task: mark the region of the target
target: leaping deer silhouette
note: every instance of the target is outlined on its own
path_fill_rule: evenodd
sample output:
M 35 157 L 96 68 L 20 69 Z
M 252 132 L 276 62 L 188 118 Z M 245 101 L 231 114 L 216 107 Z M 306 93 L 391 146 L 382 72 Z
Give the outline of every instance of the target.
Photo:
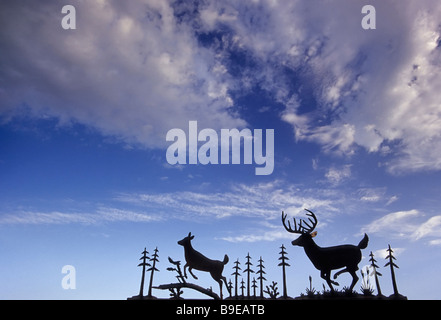
M 313 231 L 318 223 L 316 216 L 312 211 L 305 209 L 308 213 L 308 221 L 302 219 L 298 225 L 293 217 L 294 229 L 292 228 L 289 219 L 286 225 L 286 215 L 282 210 L 282 222 L 286 230 L 291 233 L 301 234 L 297 239 L 292 241 L 292 245 L 300 246 L 304 248 L 306 254 L 315 267 L 321 272 L 320 275 L 328 284 L 332 292 L 335 292 L 332 284 L 339 285 L 338 283 L 330 279 L 331 271 L 337 269 L 344 268 L 334 274 L 334 280 L 341 274 L 345 272 L 349 272 L 353 279 L 350 288 L 351 293 L 359 278 L 356 274 L 358 268 L 358 264 L 361 260 L 362 255 L 361 250 L 367 247 L 369 239 L 367 233 L 357 246 L 353 245 L 342 245 L 322 248 L 316 244 L 312 238 L 317 235 L 317 231 Z
M 191 241 L 194 237 L 190 232 L 188 236 L 177 242 L 184 247 L 184 251 L 186 263 L 184 266 L 184 277 L 187 278 L 186 269 L 188 266 L 188 270 L 195 279 L 199 279 L 193 274 L 192 269 L 209 272 L 213 279 L 219 284 L 220 292 L 220 298 L 223 299 L 222 288 L 222 280 L 224 281 L 228 291 L 229 289 L 226 279 L 222 274 L 224 267 L 224 265 L 228 263 L 229 259 L 227 255 L 225 254 L 223 261 L 209 259 L 199 252 L 195 250 L 192 246 Z

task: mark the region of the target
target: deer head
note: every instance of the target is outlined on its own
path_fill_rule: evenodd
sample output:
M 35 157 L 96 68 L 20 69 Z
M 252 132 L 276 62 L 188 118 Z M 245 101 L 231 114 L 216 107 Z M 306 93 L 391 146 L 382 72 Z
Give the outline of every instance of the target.
M 288 232 L 292 233 L 301 234 L 298 238 L 292 241 L 292 245 L 295 245 L 303 247 L 304 246 L 311 241 L 311 239 L 317 235 L 317 231 L 313 231 L 317 224 L 317 219 L 315 215 L 311 210 L 305 209 L 308 213 L 307 212 L 309 222 L 301 219 L 298 225 L 294 217 L 293 219 L 294 225 L 294 229 L 292 228 L 289 219 L 286 225 L 286 219 L 287 215 L 282 210 L 282 222 L 285 228 Z
M 190 243 L 191 245 L 191 241 L 194 237 L 194 234 L 192 237 L 191 232 L 189 232 L 188 236 L 179 241 L 178 240 L 178 244 L 184 246 L 184 247 L 189 245 Z

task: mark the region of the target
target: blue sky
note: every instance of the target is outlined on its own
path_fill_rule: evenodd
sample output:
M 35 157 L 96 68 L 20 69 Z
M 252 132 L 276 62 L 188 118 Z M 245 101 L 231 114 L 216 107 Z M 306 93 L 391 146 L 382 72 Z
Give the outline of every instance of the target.
M 361 27 L 363 1 L 103 1 L 13 1 L 0 3 L 0 251 L 2 256 L 0 299 L 123 299 L 138 293 L 141 271 L 136 265 L 145 246 L 150 253 L 158 246 L 160 272 L 155 275 L 154 284 L 174 282 L 167 258 L 184 261 L 183 250 L 176 242 L 192 231 L 194 247 L 214 260 L 231 257 L 223 274 L 232 279 L 233 263 L 238 258 L 243 268 L 248 252 L 255 267 L 261 255 L 265 262 L 268 280 L 282 283 L 278 257 L 279 247 L 284 243 L 291 265 L 288 270 L 288 295 L 297 296 L 309 285 L 308 276 L 312 275 L 315 288 L 321 290 L 323 281 L 300 247 L 291 246 L 292 235 L 285 231 L 279 218 L 283 209 L 291 217 L 304 217 L 304 207 L 313 210 L 318 218 L 316 242 L 323 247 L 346 243 L 357 244 L 366 232 L 371 239 L 359 267 L 366 265 L 369 252 L 373 251 L 383 276 L 380 281 L 383 294 L 392 294 L 390 274 L 384 266 L 388 243 L 396 252 L 398 290 L 412 299 L 439 299 L 441 253 L 441 108 L 439 103 L 441 39 L 441 6 L 438 1 L 369 1 L 376 8 L 376 29 L 366 30 Z M 220 134 L 221 129 L 274 129 L 274 171 L 269 175 L 255 175 L 255 164 L 170 165 L 166 159 L 166 133 L 175 127 L 188 132 L 189 121 L 198 121 L 198 129 L 211 128 Z M 63 4 L 73 4 L 76 10 L 76 30 L 64 30 L 61 26 Z M 63 265 L 73 265 L 76 270 L 76 290 L 66 290 L 61 287 Z M 217 290 L 217 284 L 206 274 L 195 271 L 200 278 L 195 283 Z M 350 284 L 350 275 L 341 275 L 340 288 Z M 167 298 L 168 293 L 155 290 L 154 295 Z M 186 297 L 201 297 L 187 290 Z

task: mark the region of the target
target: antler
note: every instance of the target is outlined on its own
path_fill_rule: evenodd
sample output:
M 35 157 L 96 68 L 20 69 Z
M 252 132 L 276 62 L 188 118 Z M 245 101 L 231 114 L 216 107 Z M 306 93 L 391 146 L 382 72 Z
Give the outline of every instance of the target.
M 287 215 L 282 210 L 282 222 L 286 230 L 291 233 L 300 233 L 298 234 L 306 233 L 310 233 L 313 231 L 317 224 L 317 219 L 315 215 L 311 210 L 305 209 L 308 213 L 307 212 L 309 223 L 308 222 L 304 220 L 300 220 L 300 222 L 297 226 L 296 220 L 297 219 L 293 218 L 294 225 L 294 229 L 292 229 L 289 219 L 287 222 L 288 224 L 288 227 L 285 222 Z M 303 223 L 304 225 L 301 224 Z

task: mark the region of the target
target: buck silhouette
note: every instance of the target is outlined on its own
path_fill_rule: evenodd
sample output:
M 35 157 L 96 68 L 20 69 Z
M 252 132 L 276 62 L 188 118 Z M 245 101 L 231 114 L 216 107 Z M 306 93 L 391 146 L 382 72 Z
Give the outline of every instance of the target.
M 302 219 L 298 225 L 294 217 L 294 229 L 292 228 L 289 220 L 286 222 L 287 215 L 282 211 L 282 222 L 286 230 L 291 233 L 301 234 L 297 239 L 292 241 L 292 245 L 300 246 L 304 248 L 306 254 L 315 267 L 321 272 L 321 276 L 328 284 L 332 292 L 335 292 L 332 284 L 339 285 L 338 283 L 330 279 L 331 270 L 343 269 L 335 273 L 334 280 L 341 274 L 345 272 L 349 272 L 353 278 L 350 289 L 351 293 L 359 278 L 356 274 L 361 257 L 361 249 L 366 249 L 369 240 L 366 233 L 364 237 L 357 246 L 353 245 L 342 245 L 322 248 L 316 244 L 312 238 L 318 234 L 313 231 L 317 224 L 317 219 L 315 215 L 312 211 L 305 209 L 308 213 L 308 222 Z
M 228 263 L 229 259 L 227 255 L 225 254 L 223 261 L 209 259 L 199 252 L 194 249 L 191 244 L 191 240 L 194 238 L 194 234 L 192 237 L 191 232 L 188 235 L 188 236 L 177 242 L 184 247 L 184 251 L 186 263 L 184 266 L 184 277 L 187 278 L 186 271 L 187 266 L 188 270 L 195 279 L 199 279 L 192 273 L 192 269 L 209 272 L 214 280 L 219 283 L 220 291 L 220 298 L 223 299 L 222 290 L 222 280 L 224 281 L 228 291 L 229 289 L 226 279 L 222 274 L 224 265 Z

